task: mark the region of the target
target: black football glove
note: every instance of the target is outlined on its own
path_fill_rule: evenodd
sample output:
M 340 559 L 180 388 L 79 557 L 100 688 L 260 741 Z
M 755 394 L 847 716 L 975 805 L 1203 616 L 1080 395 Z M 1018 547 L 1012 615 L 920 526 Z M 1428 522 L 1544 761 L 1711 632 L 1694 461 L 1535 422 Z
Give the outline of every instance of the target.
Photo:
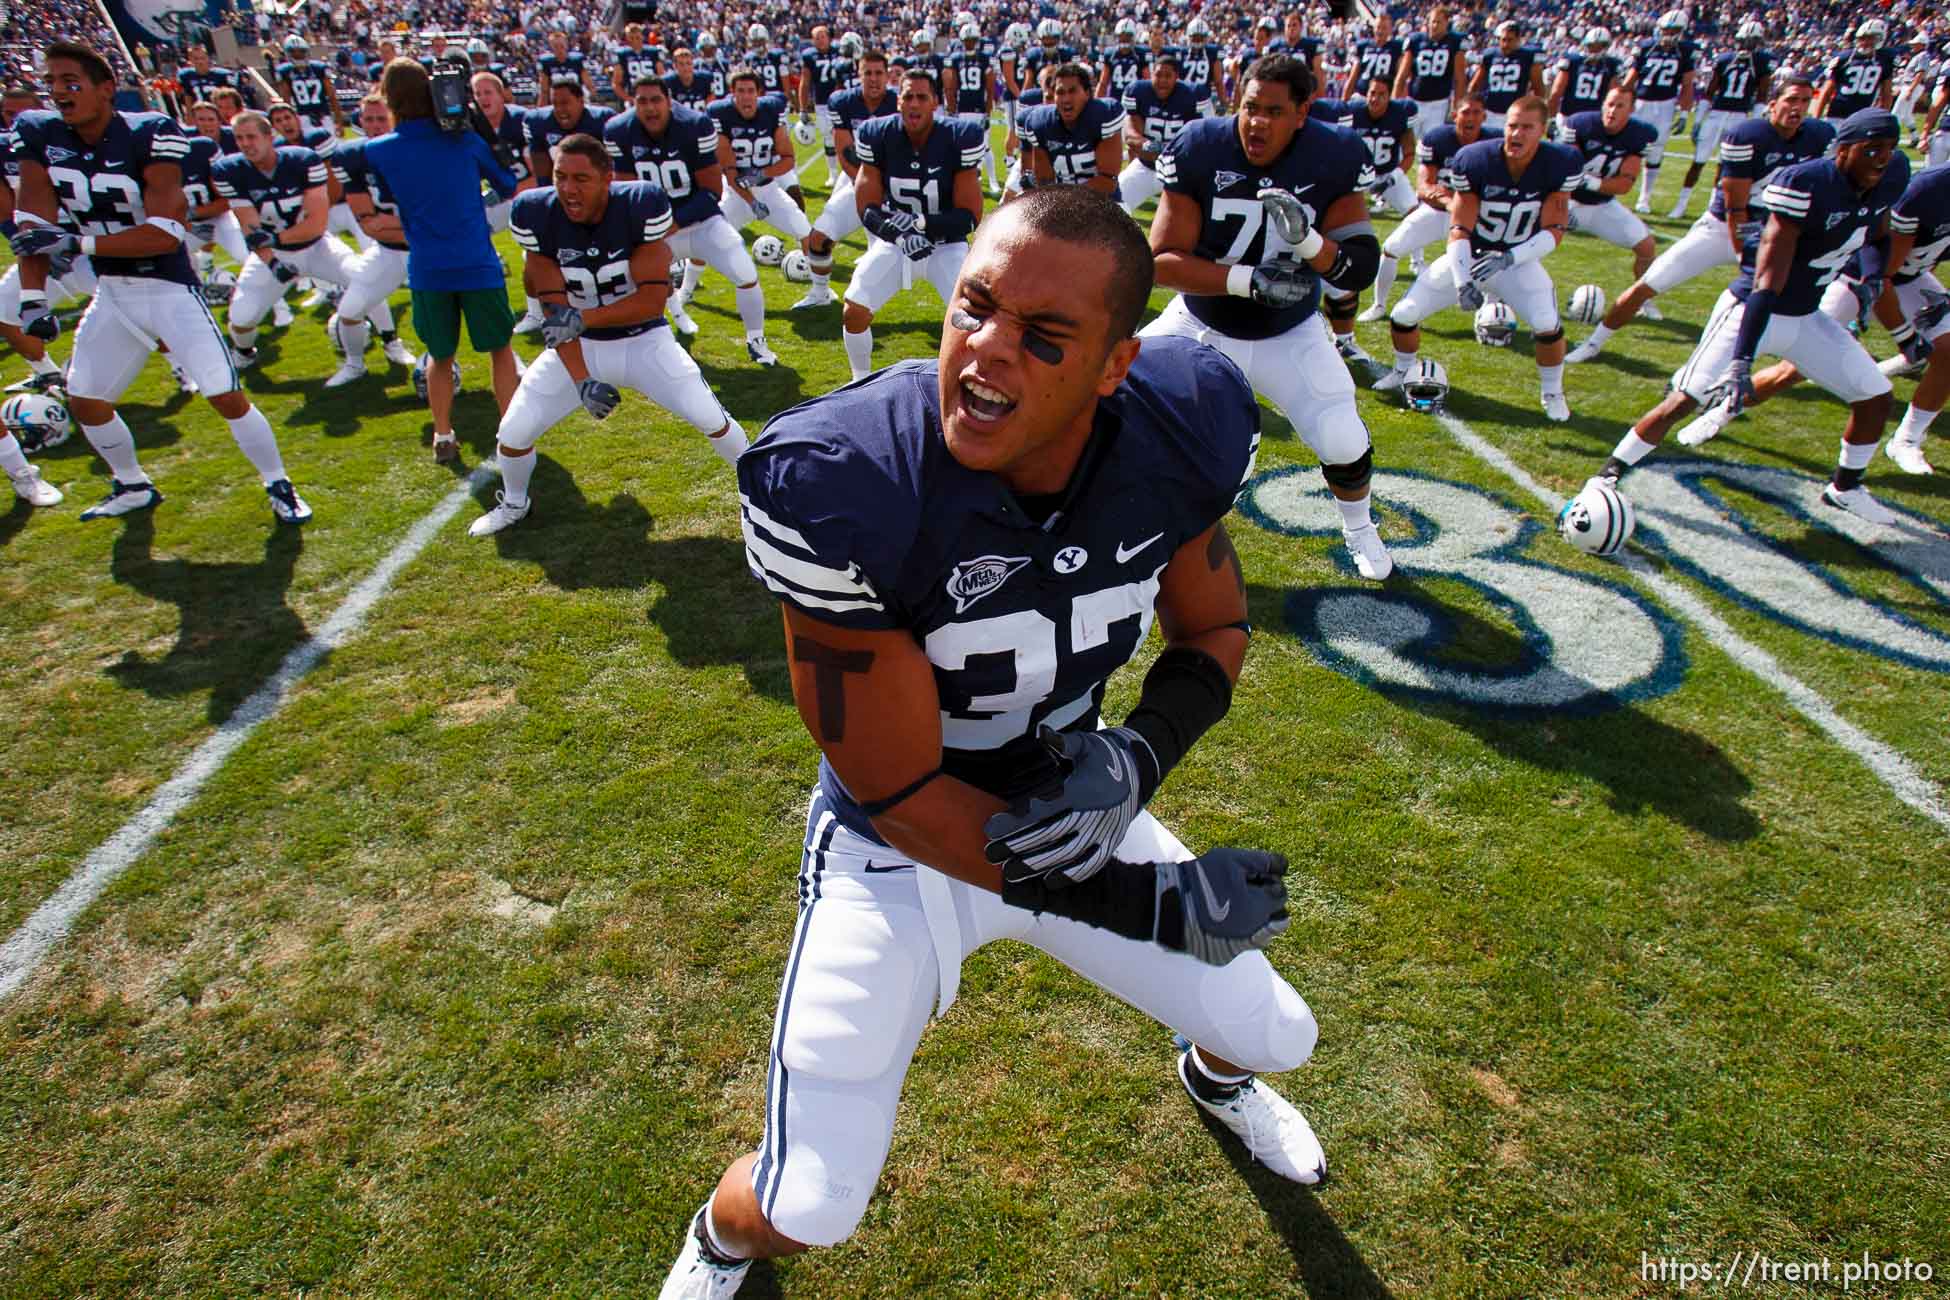
M 20 308 L 21 328 L 27 335 L 43 342 L 52 342 L 60 333 L 60 320 L 55 316 L 44 297 L 31 300 L 23 294 Z
M 1882 295 L 1885 287 L 1885 279 L 1880 276 L 1871 276 L 1858 280 L 1849 280 L 1845 282 L 1856 298 L 1858 305 L 1858 323 L 1866 327 L 1871 315 L 1873 307 Z
M 1923 365 L 1933 352 L 1933 342 L 1911 323 L 1905 322 L 1891 333 L 1905 361 L 1912 365 Z
M 10 247 L 17 258 L 36 256 L 54 256 L 65 253 L 71 254 L 79 251 L 79 242 L 75 235 L 59 227 L 39 221 L 29 221 L 20 225 L 10 239 Z
M 270 265 L 271 272 L 276 280 L 282 284 L 289 284 L 300 276 L 298 268 L 286 262 L 279 260 L 274 260 Z
M 1256 267 L 1251 277 L 1250 292 L 1252 300 L 1262 305 L 1278 309 L 1303 305 L 1309 301 L 1317 281 L 1316 273 L 1312 269 L 1289 257 L 1277 257 L 1273 261 Z
M 556 348 L 580 337 L 585 329 L 580 311 L 572 305 L 544 302 L 542 306 L 543 321 L 542 330 L 545 346 Z
M 1003 866 L 1005 877 L 1052 876 L 1051 884 L 1086 880 L 1108 862 L 1143 806 L 1143 787 L 1156 781 L 1158 763 L 1146 740 L 1127 727 L 1061 733 L 1045 726 L 1038 735 L 1064 772 L 1059 784 L 1014 800 L 1006 811 L 994 814 L 985 822 L 987 860 Z
M 935 247 L 934 243 L 921 233 L 914 231 L 909 231 L 899 237 L 896 243 L 901 253 L 910 260 L 918 261 L 930 256 Z
M 1047 912 L 1191 956 L 1210 965 L 1223 966 L 1244 952 L 1267 947 L 1289 924 L 1284 883 L 1285 859 L 1278 854 L 1223 846 L 1184 862 L 1132 863 L 1114 859 L 1089 880 L 1058 886 L 1042 875 L 1021 881 L 1004 880 L 1000 896 L 1006 904 L 1039 913 Z
M 620 403 L 620 392 L 615 386 L 593 378 L 584 379 L 578 386 L 578 397 L 584 409 L 595 419 L 602 420 L 612 414 Z
M 1458 289 L 1458 305 L 1462 310 L 1473 313 L 1481 307 L 1486 299 L 1482 288 L 1474 279 L 1464 281 Z
M 248 251 L 255 252 L 275 243 L 275 234 L 264 225 L 260 224 L 252 227 L 244 233 L 244 242 Z

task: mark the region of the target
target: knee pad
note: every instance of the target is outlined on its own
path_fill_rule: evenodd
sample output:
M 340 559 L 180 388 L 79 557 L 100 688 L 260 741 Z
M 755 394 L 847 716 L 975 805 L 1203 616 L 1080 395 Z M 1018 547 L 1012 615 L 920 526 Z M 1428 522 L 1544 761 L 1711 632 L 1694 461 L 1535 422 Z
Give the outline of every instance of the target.
M 1330 462 L 1326 456 L 1336 448 L 1330 447 L 1321 452 L 1323 477 L 1330 486 L 1355 492 L 1368 486 L 1372 476 L 1373 463 L 1371 442 L 1353 459 L 1338 463 Z M 1364 444 L 1368 442 L 1365 428 L 1361 433 Z
M 1548 330 L 1536 331 L 1533 335 L 1533 342 L 1538 345 L 1550 345 L 1563 340 L 1565 333 L 1560 324 Z
M 1215 1012 L 1212 1024 L 1199 1026 L 1199 1044 L 1256 1073 L 1277 1073 L 1295 1068 L 1309 1060 L 1318 1040 L 1318 1026 L 1305 1000 L 1261 957 L 1258 962 L 1242 958 L 1208 979 L 1200 999 Z

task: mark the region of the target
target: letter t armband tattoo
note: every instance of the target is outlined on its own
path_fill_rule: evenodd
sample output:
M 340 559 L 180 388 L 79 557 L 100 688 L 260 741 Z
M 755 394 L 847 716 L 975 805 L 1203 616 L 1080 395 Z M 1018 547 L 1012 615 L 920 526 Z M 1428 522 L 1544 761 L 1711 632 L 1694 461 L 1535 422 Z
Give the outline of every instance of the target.
M 876 658 L 873 652 L 864 650 L 850 651 L 841 650 L 804 636 L 795 636 L 793 650 L 794 661 L 813 665 L 820 738 L 825 742 L 838 743 L 844 739 L 846 716 L 844 677 L 848 674 L 866 674 Z

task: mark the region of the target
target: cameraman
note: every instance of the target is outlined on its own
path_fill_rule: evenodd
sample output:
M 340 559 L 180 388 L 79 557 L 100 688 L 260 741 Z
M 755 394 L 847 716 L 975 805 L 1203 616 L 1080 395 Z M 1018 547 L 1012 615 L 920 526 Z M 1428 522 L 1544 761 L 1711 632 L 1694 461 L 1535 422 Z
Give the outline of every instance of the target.
M 483 179 L 501 196 L 512 195 L 519 181 L 476 129 L 479 112 L 467 102 L 465 70 L 444 68 L 441 75 L 459 86 L 444 85 L 440 103 L 457 126 L 442 126 L 429 69 L 412 59 L 398 58 L 386 65 L 379 86 L 397 124 L 395 131 L 370 142 L 364 151 L 368 167 L 381 175 L 398 208 L 408 247 L 407 278 L 412 297 L 414 326 L 429 354 L 426 394 L 433 419 L 435 460 L 452 461 L 459 453 L 451 418 L 455 381 L 454 363 L 463 317 L 473 349 L 491 355 L 493 389 L 498 407 L 505 413 L 518 381 L 517 361 L 510 345 L 514 320 L 508 301 L 503 263 L 493 244 L 479 185 Z

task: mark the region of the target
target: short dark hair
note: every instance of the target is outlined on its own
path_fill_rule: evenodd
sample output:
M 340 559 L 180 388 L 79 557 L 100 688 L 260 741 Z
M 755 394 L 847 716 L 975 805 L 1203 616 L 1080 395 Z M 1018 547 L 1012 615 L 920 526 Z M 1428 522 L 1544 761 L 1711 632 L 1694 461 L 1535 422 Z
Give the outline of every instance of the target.
M 585 132 L 575 132 L 564 138 L 555 148 L 558 155 L 571 155 L 586 158 L 594 164 L 599 171 L 613 171 L 614 164 L 603 142 L 595 136 Z
M 727 86 L 734 88 L 740 81 L 750 81 L 755 90 L 762 90 L 762 82 L 757 72 L 749 67 L 741 66 L 732 72 L 727 81 Z
M 1052 84 L 1067 78 L 1073 78 L 1079 81 L 1087 92 L 1094 86 L 1095 80 L 1088 69 L 1081 62 L 1071 61 L 1057 65 L 1054 70 Z
M 922 67 L 908 67 L 903 74 L 902 81 L 923 80 L 927 82 L 934 97 L 938 100 L 942 98 L 942 89 L 939 79 L 931 69 Z
M 869 49 L 859 56 L 858 63 L 862 65 L 873 62 L 880 62 L 883 66 L 889 63 L 887 53 L 878 49 Z
M 1275 53 L 1258 58 L 1248 68 L 1240 84 L 1255 80 L 1269 84 L 1278 83 L 1287 86 L 1296 104 L 1304 105 L 1312 98 L 1315 88 L 1313 76 L 1307 63 L 1284 54 Z
M 115 81 L 114 69 L 107 59 L 91 47 L 77 42 L 65 41 L 55 41 L 48 46 L 44 55 L 46 62 L 61 59 L 74 62 L 80 65 L 89 80 L 95 84 L 111 83 Z
M 1083 186 L 1038 186 L 998 211 L 1020 219 L 1039 236 L 1083 246 L 1106 254 L 1112 262 L 1107 303 L 1112 344 L 1135 334 L 1154 285 L 1154 256 L 1143 229 L 1110 197 Z
M 585 97 L 585 89 L 579 78 L 569 75 L 558 75 L 551 78 L 549 87 L 551 95 L 557 90 L 570 90 L 579 99 Z
M 1790 89 L 1798 88 L 1816 89 L 1811 74 L 1795 71 L 1776 80 L 1769 99 L 1778 98 Z
M 1177 75 L 1182 77 L 1184 72 L 1182 60 L 1177 54 L 1165 54 L 1153 60 L 1152 64 L 1154 71 L 1161 68 L 1168 68 Z
M 433 119 L 435 115 L 430 88 L 430 74 L 425 66 L 412 58 L 398 57 L 386 64 L 380 79 L 380 90 L 398 123 L 419 119 Z
M 661 77 L 654 74 L 645 74 L 638 77 L 631 87 L 632 95 L 646 87 L 653 87 L 661 93 L 668 94 L 667 89 Z

